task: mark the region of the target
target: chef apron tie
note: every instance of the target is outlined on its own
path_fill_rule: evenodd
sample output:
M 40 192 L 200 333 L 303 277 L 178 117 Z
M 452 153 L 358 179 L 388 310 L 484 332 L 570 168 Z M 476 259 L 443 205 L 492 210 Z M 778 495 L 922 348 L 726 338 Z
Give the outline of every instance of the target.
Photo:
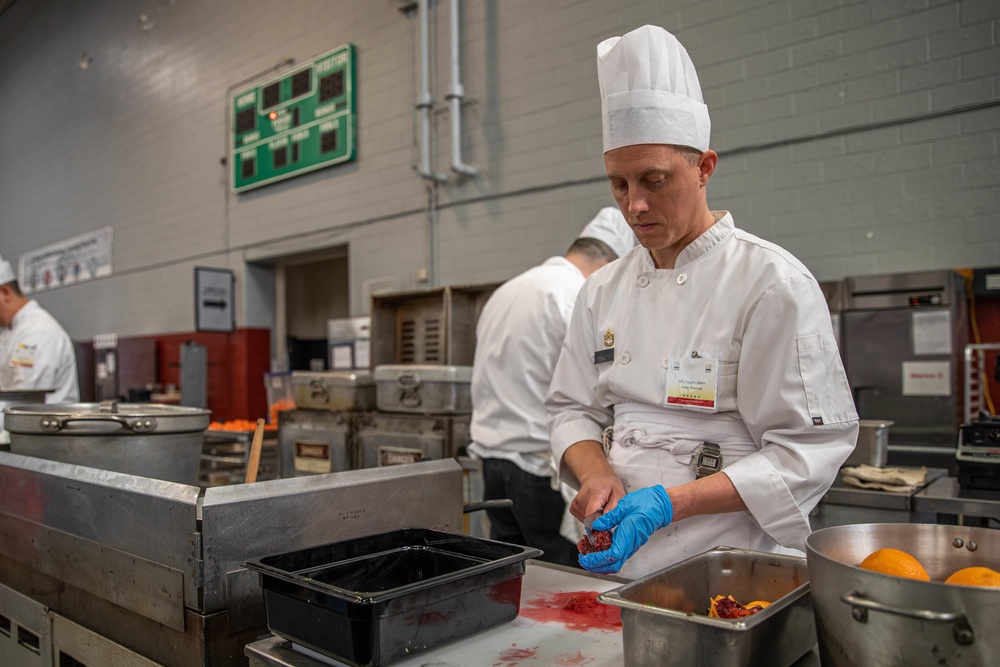
M 757 451 L 758 448 L 745 428 L 727 428 L 728 424 L 723 422 L 724 428 L 708 430 L 709 422 L 698 419 L 699 415 L 692 417 L 672 409 L 654 409 L 638 404 L 621 404 L 616 406 L 615 423 L 612 432 L 612 448 L 616 445 L 624 449 L 635 448 L 666 450 L 682 465 L 692 465 L 704 442 L 712 442 L 719 445 L 722 452 L 724 464 L 731 463 Z M 712 428 L 717 426 L 717 419 L 711 423 Z
M 618 404 L 615 409 L 615 420 L 608 460 L 627 493 L 657 484 L 669 489 L 695 480 L 696 472 L 693 464 L 702 443 L 711 442 L 719 444 L 723 457 L 723 468 L 757 451 L 757 447 L 743 422 L 718 414 L 705 415 L 686 410 L 638 404 Z M 623 565 L 620 575 L 634 579 L 721 545 L 766 552 L 791 553 L 781 547 L 745 511 L 693 516 L 656 531 L 645 545 Z

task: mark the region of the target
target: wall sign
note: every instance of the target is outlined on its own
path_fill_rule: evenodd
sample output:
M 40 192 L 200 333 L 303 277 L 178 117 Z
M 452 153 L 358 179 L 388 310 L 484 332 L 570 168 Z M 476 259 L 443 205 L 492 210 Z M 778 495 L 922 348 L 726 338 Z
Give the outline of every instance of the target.
M 354 159 L 356 151 L 355 46 L 347 44 L 304 64 L 291 73 L 267 80 L 256 86 L 237 92 L 232 99 L 231 112 L 232 139 L 229 160 L 232 192 L 238 193 Z
M 19 259 L 18 282 L 21 289 L 26 294 L 74 284 L 112 275 L 112 227 L 107 227 L 32 251 L 22 254 Z
M 195 267 L 196 331 L 232 332 L 235 327 L 235 315 L 233 305 L 234 285 L 235 281 L 233 271 L 226 269 Z

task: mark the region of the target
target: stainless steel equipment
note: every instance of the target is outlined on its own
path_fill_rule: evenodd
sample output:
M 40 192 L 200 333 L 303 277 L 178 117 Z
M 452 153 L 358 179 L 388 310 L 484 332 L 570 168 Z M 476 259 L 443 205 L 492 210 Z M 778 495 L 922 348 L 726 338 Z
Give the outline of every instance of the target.
M 371 317 L 355 317 L 331 319 L 327 321 L 328 368 L 332 370 L 367 370 L 370 365 L 370 339 Z
M 262 597 L 257 575 L 241 567 L 249 559 L 409 526 L 458 531 L 462 525 L 462 470 L 456 461 L 439 461 L 389 468 L 201 489 L 194 487 L 0 451 L 0 582 L 88 632 L 153 662 L 170 667 L 247 665 L 243 647 L 266 632 Z M 136 662 L 102 662 L 78 647 L 90 644 L 77 634 L 78 641 L 65 640 L 59 651 L 89 667 Z
M 4 432 L 4 410 L 9 406 L 18 404 L 39 403 L 44 403 L 46 395 L 52 391 L 51 389 L 9 390 L 0 391 L 0 445 L 6 445 L 8 442 L 8 434 Z
M 725 665 L 733 667 L 760 665 L 787 667 L 807 653 L 816 643 L 806 561 L 797 557 L 718 547 L 709 551 L 600 595 L 598 600 L 621 607 L 625 664 L 631 667 L 656 667 L 698 665 Z M 730 595 L 744 603 L 764 599 L 772 604 L 754 615 L 732 620 L 708 617 L 706 612 L 710 599 L 718 595 Z
M 345 411 L 290 410 L 279 412 L 278 435 L 281 457 L 281 477 L 285 478 L 351 470 L 359 468 L 356 442 L 354 436 L 355 418 L 353 413 Z
M 843 466 L 854 466 L 863 464 L 878 467 L 885 467 L 888 459 L 888 451 L 889 429 L 893 425 L 893 421 L 883 420 L 861 419 L 856 448 L 845 462 Z
M 10 434 L 12 452 L 46 459 L 185 484 L 198 484 L 204 433 L 210 421 L 210 411 L 196 408 L 151 404 L 135 404 L 110 401 L 98 404 L 33 404 L 10 406 L 6 411 L 5 425 Z
M 237 431 L 207 430 L 205 434 L 202 452 L 199 484 L 204 487 L 238 483 L 243 483 L 245 480 L 253 435 L 253 431 Z M 280 450 L 276 429 L 265 429 L 263 438 L 258 468 L 257 481 L 281 478 Z
M 376 409 L 376 390 L 375 379 L 369 371 L 337 371 L 327 372 L 293 371 L 291 381 L 295 404 L 298 408 L 313 410 L 348 411 L 355 410 L 359 411 Z
M 16 665 L 20 667 L 52 667 L 52 634 L 51 621 L 44 606 L 6 586 L 0 584 L 0 622 L 0 665 Z
M 450 286 L 412 292 L 375 295 L 372 299 L 371 337 L 371 367 L 390 364 L 472 365 L 475 347 L 475 329 L 479 315 L 486 301 L 499 284 L 493 283 L 484 285 Z
M 966 296 L 964 278 L 951 270 L 912 273 L 848 277 L 847 305 L 844 314 L 844 354 L 846 370 L 861 418 L 890 420 L 894 423 L 889 444 L 889 465 L 934 465 L 954 469 L 955 435 L 961 419 L 960 380 L 961 354 L 968 337 Z
M 179 346 L 180 369 L 180 387 L 181 395 L 180 404 L 184 406 L 203 408 L 207 407 L 207 347 L 190 341 Z
M 824 667 L 845 667 L 849 665 L 880 665 L 888 667 L 911 667 L 921 665 L 1000 665 L 1000 635 L 995 631 L 1000 623 L 1000 590 L 942 583 L 951 573 L 968 566 L 1000 567 L 1000 535 L 989 529 L 923 524 L 861 524 L 828 528 L 813 533 L 806 539 L 807 557 L 821 661 Z M 932 580 L 927 582 L 888 575 L 858 568 L 858 564 L 873 551 L 887 547 L 899 549 L 916 556 Z
M 410 365 L 380 365 L 375 368 L 376 401 L 379 411 L 391 413 L 414 413 L 428 415 L 468 414 L 472 412 L 471 393 L 472 366 Z
M 363 468 L 387 466 L 424 460 L 433 460 L 458 456 L 468 441 L 470 418 L 466 416 L 422 416 L 374 412 L 360 415 L 357 425 L 357 442 Z

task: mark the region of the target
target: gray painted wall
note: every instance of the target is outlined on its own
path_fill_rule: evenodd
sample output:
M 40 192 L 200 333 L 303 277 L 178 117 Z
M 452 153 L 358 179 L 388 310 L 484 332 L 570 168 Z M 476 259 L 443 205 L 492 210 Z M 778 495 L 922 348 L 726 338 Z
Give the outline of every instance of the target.
M 225 266 L 237 272 L 237 324 L 266 326 L 274 308 L 266 302 L 273 281 L 265 265 L 289 255 L 348 245 L 349 312 L 365 315 L 373 283 L 416 289 L 422 268 L 443 284 L 498 282 L 564 249 L 596 210 L 612 201 L 604 178 L 594 50 L 598 40 L 649 22 L 676 32 L 695 60 L 713 120 L 713 145 L 722 159 L 708 190 L 713 207 L 732 210 L 739 226 L 789 248 L 823 280 L 868 273 L 1000 264 L 998 129 L 1000 125 L 1000 4 L 993 0 L 621 0 L 490 0 L 462 2 L 465 161 L 481 170 L 477 179 L 453 179 L 432 190 L 415 174 L 416 20 L 395 0 L 148 0 L 19 0 L 0 17 L 0 105 L 0 254 L 14 261 L 21 253 L 109 225 L 114 227 L 114 277 L 42 293 L 38 297 L 77 340 L 110 330 L 124 336 L 194 329 L 193 267 Z M 229 194 L 225 166 L 230 92 L 289 58 L 304 61 L 349 41 L 358 47 L 358 160 L 240 195 Z M 448 3 L 433 2 L 435 69 L 434 168 L 448 172 Z

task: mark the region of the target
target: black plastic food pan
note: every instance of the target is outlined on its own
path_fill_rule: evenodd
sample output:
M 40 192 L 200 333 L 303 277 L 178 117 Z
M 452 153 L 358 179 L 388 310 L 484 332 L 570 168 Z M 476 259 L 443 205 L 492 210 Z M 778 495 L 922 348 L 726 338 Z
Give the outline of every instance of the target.
M 260 572 L 268 626 L 274 634 L 346 663 L 361 667 L 381 665 L 512 620 L 518 616 L 525 560 L 542 555 L 537 549 L 435 530 L 410 528 L 247 561 L 244 566 Z

